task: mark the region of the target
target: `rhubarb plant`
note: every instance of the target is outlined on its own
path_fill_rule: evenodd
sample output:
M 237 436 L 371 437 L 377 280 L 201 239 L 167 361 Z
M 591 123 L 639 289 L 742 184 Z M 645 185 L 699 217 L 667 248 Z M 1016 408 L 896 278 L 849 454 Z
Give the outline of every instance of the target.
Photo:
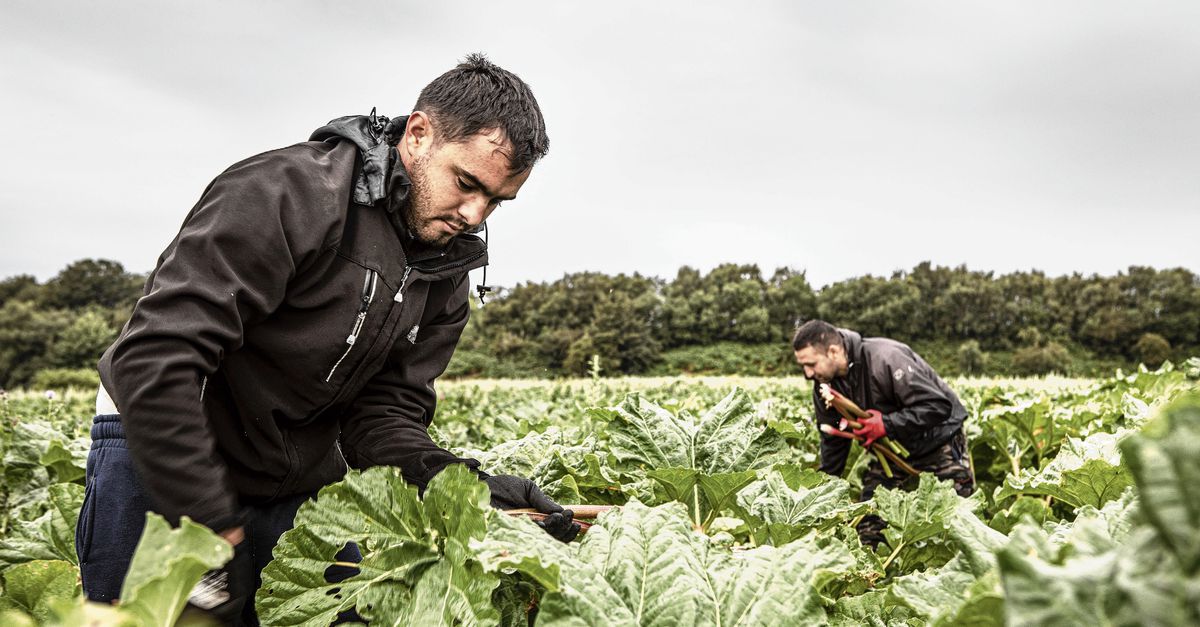
M 1123 433 L 1096 433 L 1084 439 L 1069 438 L 1054 459 L 1041 469 L 1026 469 L 1016 475 L 1009 475 L 1002 486 L 996 490 L 994 497 L 998 502 L 1018 494 L 1048 496 L 1066 503 L 1073 508 L 1085 505 L 1100 507 L 1110 500 L 1117 498 L 1132 482 L 1128 469 L 1122 465 L 1118 446 Z
M 630 395 L 615 408 L 591 411 L 594 420 L 607 425 L 609 447 L 620 469 L 632 483 L 646 477 L 654 482 L 653 489 L 640 495 L 656 502 L 679 501 L 687 505 L 694 526 L 703 529 L 724 510 L 734 505 L 738 491 L 755 479 L 755 470 L 790 461 L 791 452 L 783 435 L 765 425 L 745 391 L 736 389 L 698 418 L 685 410 L 674 413 L 637 395 Z
M 500 577 L 484 571 L 468 545 L 486 535 L 486 521 L 491 512 L 487 486 L 463 466 L 454 465 L 435 476 L 421 499 L 416 488 L 405 483 L 396 467 L 376 467 L 363 472 L 352 471 L 343 481 L 322 489 L 316 500 L 303 504 L 295 517 L 295 527 L 283 535 L 273 553 L 275 558 L 266 568 L 256 602 L 261 622 L 277 625 L 328 625 L 341 613 L 351 611 L 373 624 L 472 624 L 497 622 L 500 615 L 491 602 Z M 362 554 L 361 562 L 341 563 L 336 556 L 347 543 L 356 543 Z M 343 581 L 329 581 L 325 572 L 334 565 L 358 571 Z M 554 542 L 542 531 L 541 543 Z
M 828 619 L 820 593 L 828 583 L 856 566 L 850 550 L 840 543 L 804 538 L 780 547 L 765 546 L 738 552 L 715 544 L 694 529 L 686 508 L 678 502 L 650 508 L 635 501 L 600 518 L 578 547 L 546 545 L 538 539 L 545 533 L 524 520 L 499 520 L 486 538 L 472 545 L 489 571 L 517 571 L 538 582 L 546 590 L 539 602 L 538 625 L 606 624 L 619 626 L 817 624 Z

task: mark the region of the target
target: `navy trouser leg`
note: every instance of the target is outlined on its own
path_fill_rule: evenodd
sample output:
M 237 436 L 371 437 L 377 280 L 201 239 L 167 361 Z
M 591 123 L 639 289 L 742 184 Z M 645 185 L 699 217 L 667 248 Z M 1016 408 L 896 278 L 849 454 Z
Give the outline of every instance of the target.
M 95 418 L 91 431 L 92 443 L 86 467 L 86 488 L 75 537 L 76 552 L 80 562 L 83 588 L 88 599 L 107 604 L 118 597 L 134 551 L 144 528 L 146 512 L 150 510 L 150 504 L 127 451 L 118 415 L 102 415 Z

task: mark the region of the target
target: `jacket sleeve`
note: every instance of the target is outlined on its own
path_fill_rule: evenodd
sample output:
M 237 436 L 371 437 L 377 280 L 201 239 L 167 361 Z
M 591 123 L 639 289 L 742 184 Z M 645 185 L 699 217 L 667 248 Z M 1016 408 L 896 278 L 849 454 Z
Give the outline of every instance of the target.
M 278 167 L 252 168 L 252 159 L 228 169 L 209 186 L 158 263 L 120 338 L 101 362 L 101 371 L 109 374 L 104 383 L 118 406 L 132 460 L 156 510 L 173 521 L 184 514 L 218 532 L 240 523 L 239 506 L 202 408 L 202 379 L 216 371 L 224 355 L 242 346 L 245 329 L 268 316 L 282 301 L 290 276 L 324 246 L 324 237 L 298 172 Z
M 894 401 L 900 409 L 882 416 L 888 435 L 903 441 L 944 421 L 950 416 L 953 409 L 953 402 L 938 386 L 929 367 L 907 354 L 897 352 L 888 356 L 884 363 L 877 364 L 873 374 L 877 388 Z
M 843 473 L 850 449 L 850 440 L 820 433 L 820 462 L 819 469 L 828 474 L 839 476 Z M 813 395 L 816 421 L 817 425 L 828 424 L 836 428 L 840 421 L 840 416 L 836 411 L 826 408 L 824 402 L 819 393 L 819 385 L 813 384 Z
M 432 441 L 427 430 L 436 409 L 435 379 L 444 373 L 469 316 L 468 283 L 464 275 L 445 304 L 433 318 L 422 323 L 415 344 L 401 338 L 389 355 L 387 366 L 372 378 L 343 417 L 341 423 L 342 451 L 351 467 L 362 469 L 379 465 L 399 466 L 406 481 L 423 490 L 433 476 L 450 464 L 461 463 L 477 471 L 480 463 L 473 459 L 459 458 Z

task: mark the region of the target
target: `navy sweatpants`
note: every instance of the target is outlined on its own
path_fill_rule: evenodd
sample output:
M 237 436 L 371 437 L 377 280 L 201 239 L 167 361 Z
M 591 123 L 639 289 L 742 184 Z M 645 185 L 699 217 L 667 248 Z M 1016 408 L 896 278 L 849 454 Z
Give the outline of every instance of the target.
M 84 592 L 90 600 L 108 603 L 118 598 L 134 551 L 144 528 L 146 512 L 153 509 L 131 460 L 118 414 L 95 416 L 91 432 L 92 444 L 86 467 L 86 490 L 76 530 L 76 551 L 79 558 Z M 243 624 L 257 624 L 253 610 L 254 593 L 261 584 L 260 573 L 272 558 L 272 550 L 283 533 L 292 528 L 296 512 L 302 503 L 315 495 L 303 494 L 285 497 L 267 504 L 248 506 L 244 541 L 239 544 L 229 567 L 239 571 L 229 573 L 232 597 L 246 602 L 241 612 Z M 332 566 L 326 573 L 326 579 L 331 582 L 346 579 L 356 573 L 356 569 Z M 359 562 L 362 556 L 352 543 L 337 554 L 338 561 Z

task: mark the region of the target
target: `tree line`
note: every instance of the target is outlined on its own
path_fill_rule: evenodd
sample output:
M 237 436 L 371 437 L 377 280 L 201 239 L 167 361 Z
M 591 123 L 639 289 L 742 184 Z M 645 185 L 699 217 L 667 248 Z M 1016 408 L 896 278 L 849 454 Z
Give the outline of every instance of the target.
M 870 336 L 887 336 L 909 343 L 940 369 L 952 374 L 1036 374 L 1054 371 L 1079 375 L 1102 374 L 1105 369 L 1200 355 L 1200 276 L 1181 268 L 1159 270 L 1135 266 L 1114 276 L 1080 275 L 1049 277 L 1037 271 L 1002 274 L 925 264 L 884 277 L 862 276 L 814 289 L 803 272 L 782 267 L 767 276 L 753 264 L 723 264 L 706 273 L 685 266 L 670 280 L 632 274 L 573 273 L 551 282 L 529 282 L 504 290 L 474 311 L 448 373 L 452 376 L 490 376 L 549 377 L 594 374 L 796 374 L 788 342 L 798 322 L 818 317 Z M 94 381 L 94 364 L 125 322 L 142 290 L 146 275 L 129 273 L 116 261 L 89 259 L 74 262 L 44 284 L 25 274 L 0 280 L 0 387 L 86 385 Z
M 1200 276 L 1183 268 L 1159 270 L 1135 266 L 1114 276 L 1082 275 L 1051 277 L 1037 271 L 1002 274 L 923 263 L 887 277 L 861 276 L 814 289 L 801 271 L 781 267 L 768 276 L 752 264 L 724 264 L 706 273 L 683 266 L 671 281 L 637 275 L 569 274 L 556 281 L 520 284 L 480 309 L 472 319 L 452 368 L 453 374 L 547 376 L 587 374 L 594 358 L 612 374 L 673 374 L 680 371 L 757 374 L 795 374 L 789 342 L 797 323 L 817 317 L 871 336 L 887 336 L 913 345 L 938 367 L 954 374 L 1041 374 L 1054 371 L 1078 375 L 1111 374 L 1110 368 L 1182 358 L 1200 351 Z

